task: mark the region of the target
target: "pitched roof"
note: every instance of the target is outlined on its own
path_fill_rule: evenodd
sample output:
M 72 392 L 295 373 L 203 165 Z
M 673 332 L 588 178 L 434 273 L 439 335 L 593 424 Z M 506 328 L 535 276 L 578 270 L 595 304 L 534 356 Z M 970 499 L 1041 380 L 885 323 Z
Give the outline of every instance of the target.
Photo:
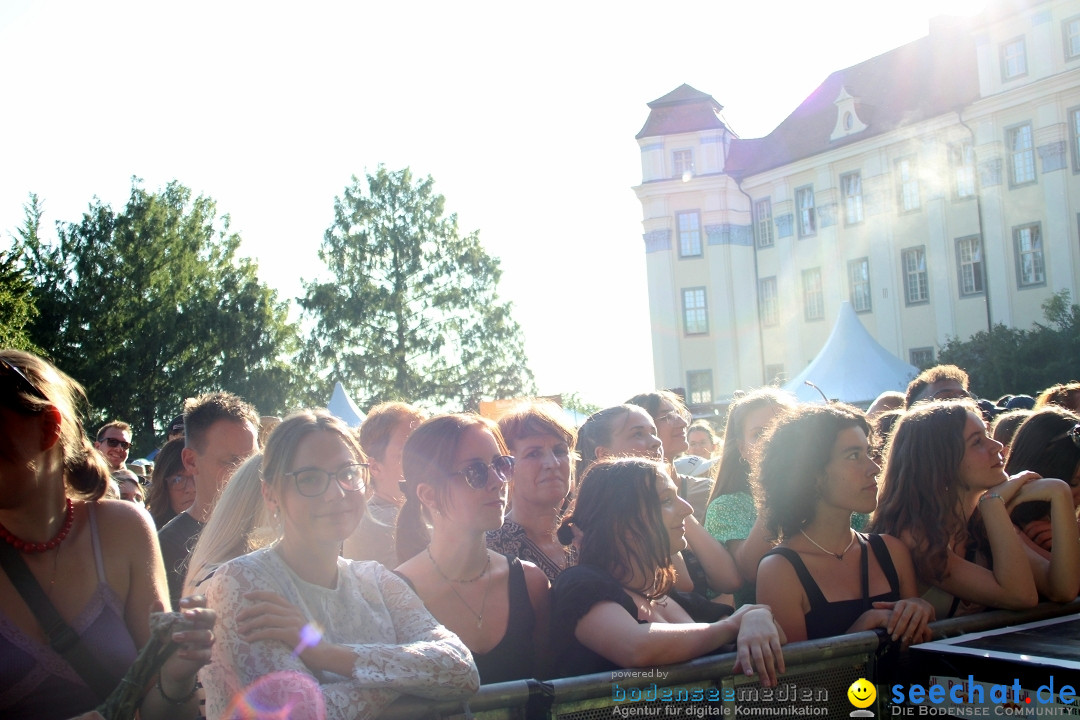
M 724 108 L 714 98 L 684 83 L 671 92 L 649 103 L 651 111 L 643 127 L 636 136 L 637 139 L 648 137 L 712 129 L 727 129 L 717 114 Z
M 951 25 L 937 30 L 932 34 L 851 67 L 834 72 L 775 129 L 765 138 L 733 140 L 726 166 L 727 173 L 739 178 L 784 165 L 847 144 L 892 131 L 899 127 L 961 109 L 978 98 L 979 88 L 973 35 L 967 28 Z M 833 141 L 830 137 L 836 124 L 838 110 L 834 103 L 843 88 L 853 97 L 857 114 L 868 127 L 864 130 Z

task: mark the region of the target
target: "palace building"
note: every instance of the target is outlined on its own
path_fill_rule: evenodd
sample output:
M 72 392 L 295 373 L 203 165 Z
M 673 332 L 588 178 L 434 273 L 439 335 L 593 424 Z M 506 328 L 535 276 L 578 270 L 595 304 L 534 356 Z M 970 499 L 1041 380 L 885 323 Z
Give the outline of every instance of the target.
M 638 135 L 643 181 L 634 189 L 642 205 L 656 386 L 684 388 L 688 404 L 701 413 L 728 401 L 733 392 L 797 375 L 822 348 L 844 301 L 850 302 L 864 328 L 892 354 L 919 367 L 931 364 L 947 338 L 966 338 L 997 323 L 1025 328 L 1042 319 L 1041 303 L 1063 289 L 1080 302 L 1080 0 L 1002 2 L 971 18 L 936 18 L 928 36 L 831 75 L 768 136 L 749 140 L 735 136 L 720 118 L 721 105 L 709 94 L 685 85 L 648 104 L 650 114 Z

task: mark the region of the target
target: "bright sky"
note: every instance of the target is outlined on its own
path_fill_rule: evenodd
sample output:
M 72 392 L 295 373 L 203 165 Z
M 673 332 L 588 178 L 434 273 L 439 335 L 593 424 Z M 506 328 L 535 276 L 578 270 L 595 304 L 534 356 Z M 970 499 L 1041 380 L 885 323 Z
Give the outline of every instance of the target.
M 899 5 L 853 0 L 735 2 L 382 2 L 62 1 L 0 0 L 0 248 L 9 244 L 30 191 L 43 199 L 46 224 L 77 221 L 95 195 L 121 209 L 135 175 L 152 191 L 174 179 L 216 200 L 243 238 L 242 253 L 257 259 L 261 278 L 289 299 L 301 294 L 301 283 L 323 272 L 316 253 L 332 217 L 333 202 L 356 173 L 411 166 L 417 176 L 431 174 L 464 233 L 478 228 L 485 247 L 503 261 L 502 296 L 513 302 L 541 394 L 578 392 L 587 400 L 607 406 L 653 386 L 640 206 L 631 189 L 642 177 L 635 136 L 649 114 L 646 104 L 685 82 L 718 99 L 730 128 L 743 137 L 765 136 L 831 73 L 927 34 L 931 15 L 971 13 L 986 0 L 910 0 Z

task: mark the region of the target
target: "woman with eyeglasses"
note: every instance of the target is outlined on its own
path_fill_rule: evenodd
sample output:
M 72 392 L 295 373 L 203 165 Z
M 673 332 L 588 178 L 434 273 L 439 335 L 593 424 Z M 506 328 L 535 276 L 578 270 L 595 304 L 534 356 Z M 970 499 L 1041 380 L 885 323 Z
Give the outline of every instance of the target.
M 164 566 L 149 517 L 130 503 L 101 499 L 109 478 L 107 466 L 85 436 L 77 410 L 87 399 L 80 385 L 47 362 L 29 353 L 0 349 L 0 659 L 0 715 L 7 719 L 59 720 L 92 710 L 115 688 L 150 635 L 150 613 L 154 607 L 169 608 Z M 209 658 L 215 614 L 201 606 L 201 599 L 184 598 L 181 611 L 192 627 L 174 636 L 181 648 L 164 663 L 138 711 L 144 720 L 197 717 L 196 672 Z M 75 637 L 77 645 L 62 653 L 53 649 L 57 636 Z M 61 633 L 42 612 L 51 607 L 68 633 Z
M 202 678 L 207 691 L 207 717 L 230 717 L 252 706 L 268 711 L 287 708 L 289 717 L 341 719 L 375 716 L 401 694 L 443 698 L 468 696 L 478 688 L 478 677 L 466 647 L 434 619 L 403 581 L 379 563 L 346 560 L 338 555 L 342 542 L 353 532 L 363 512 L 367 467 L 351 430 L 323 409 L 290 415 L 269 437 L 262 461 L 262 494 L 271 515 L 281 525 L 282 539 L 272 546 L 235 559 L 217 568 L 207 587 L 208 604 L 219 612 L 219 641 Z
M 1058 478 L 1069 483 L 1074 517 L 1080 500 L 1080 415 L 1058 405 L 1047 405 L 1033 412 L 1024 420 L 1015 433 L 1006 465 L 1006 472 L 1014 473 L 1026 470 L 1037 473 L 1043 477 Z M 1044 502 L 1034 502 L 1018 505 L 1011 513 L 1012 520 L 1032 541 L 1036 551 L 1049 560 L 1054 546 L 1054 531 L 1050 505 Z
M 147 508 L 159 530 L 179 513 L 191 507 L 195 499 L 195 486 L 193 477 L 186 474 L 182 459 L 182 451 L 184 447 L 184 438 L 179 438 L 167 442 L 155 457 L 155 463 L 146 500 Z
M 496 424 L 477 415 L 457 414 L 431 418 L 415 429 L 404 446 L 403 463 L 406 501 L 398 517 L 397 546 L 402 563 L 396 570 L 411 585 L 437 620 L 456 633 L 472 653 L 484 684 L 537 676 L 543 657 L 548 611 L 548 579 L 534 564 L 487 549 L 486 532 L 502 527 L 514 464 Z
M 1022 609 L 1036 606 L 1040 592 L 1055 602 L 1075 598 L 1080 584 L 1080 555 L 1069 487 L 1061 480 L 1040 478 L 1030 471 L 1008 476 L 1001 453 L 1002 445 L 989 436 L 978 406 L 969 400 L 949 400 L 913 406 L 898 423 L 887 448 L 880 497 L 870 530 L 900 538 L 911 551 L 922 596 L 934 606 L 937 620 L 989 609 Z M 1018 505 L 1031 501 L 1050 501 L 1054 535 L 1071 538 L 1071 542 L 1055 544 L 1054 556 L 1049 562 L 1021 541 L 1008 515 Z

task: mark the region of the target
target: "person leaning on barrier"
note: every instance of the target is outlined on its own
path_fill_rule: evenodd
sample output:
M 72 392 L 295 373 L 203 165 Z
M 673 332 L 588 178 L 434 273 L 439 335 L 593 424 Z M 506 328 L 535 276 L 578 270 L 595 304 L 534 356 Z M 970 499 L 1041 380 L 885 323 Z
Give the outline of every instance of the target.
M 1034 607 L 1040 592 L 1057 602 L 1073 599 L 1080 584 L 1080 553 L 1069 485 L 1057 479 L 1040 479 L 1035 473 L 1023 472 L 1009 478 L 1004 469 L 1001 444 L 990 437 L 977 406 L 968 399 L 922 403 L 908 411 L 895 428 L 887 452 L 879 503 L 870 530 L 899 537 L 910 548 L 923 597 L 934 605 L 938 620 L 988 608 L 1019 609 Z M 1034 500 L 1050 501 L 1054 536 L 1071 538 L 1071 542 L 1056 544 L 1050 562 L 1023 543 L 1014 528 L 1008 512 L 1017 505 Z M 977 512 L 978 520 L 968 523 Z
M 851 529 L 852 513 L 870 513 L 876 508 L 878 465 L 872 460 L 867 419 L 860 409 L 840 404 L 804 405 L 779 418 L 762 441 L 752 479 L 767 529 L 782 543 L 763 557 L 757 574 L 757 598 L 770 606 L 789 640 L 800 641 L 881 628 L 904 646 L 931 639 L 927 624 L 935 618 L 930 603 L 917 597 L 917 582 L 909 550 L 899 539 L 885 535 L 864 535 Z
M 730 607 L 710 602 L 700 595 L 672 591 L 675 573 L 671 555 L 686 546 L 685 529 L 693 508 L 681 498 L 664 462 L 641 458 L 618 458 L 596 462 L 588 470 L 571 514 L 563 522 L 580 532 L 580 564 L 559 574 L 551 596 L 554 669 L 559 676 L 581 675 L 624 667 L 646 667 L 688 661 L 735 642 L 738 656 L 733 671 L 759 674 L 763 685 L 773 686 L 785 668 L 781 648 L 785 638 L 767 606 L 748 605 L 732 614 Z

